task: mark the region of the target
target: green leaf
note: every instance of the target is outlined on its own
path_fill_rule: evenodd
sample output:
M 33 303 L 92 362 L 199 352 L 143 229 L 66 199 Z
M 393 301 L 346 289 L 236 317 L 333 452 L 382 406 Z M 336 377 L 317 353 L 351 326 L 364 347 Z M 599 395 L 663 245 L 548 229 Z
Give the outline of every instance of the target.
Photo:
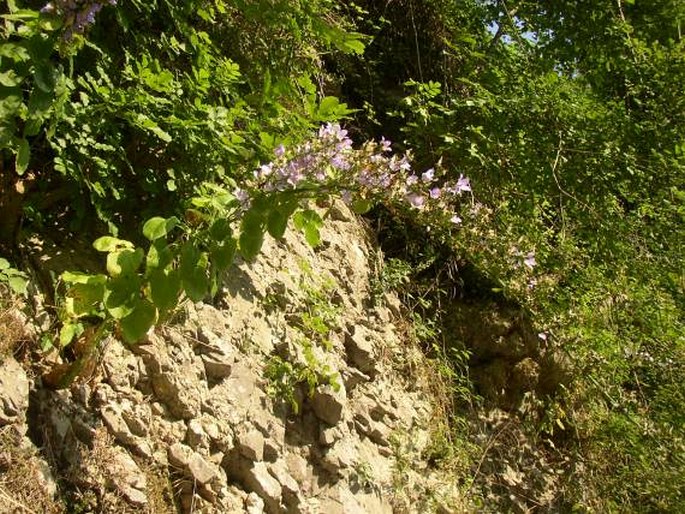
M 7 71 L 0 73 L 0 85 L 10 88 L 20 85 L 24 78 L 24 77 L 20 76 L 16 74 L 15 70 L 11 69 Z
M 146 269 L 148 272 L 158 268 L 162 269 L 167 267 L 173 260 L 174 256 L 170 246 L 163 240 L 159 239 L 152 243 L 148 251 L 146 259 Z
M 29 21 L 37 18 L 41 15 L 38 11 L 27 9 L 19 9 L 10 14 L 6 14 L 0 15 L 0 19 L 1 18 L 12 21 Z
M 323 221 L 319 214 L 310 209 L 309 209 L 295 213 L 293 219 L 295 226 L 304 233 L 305 239 L 310 246 L 315 247 L 319 245 L 321 241 L 320 234 L 320 228 L 323 223 Z
M 16 157 L 16 171 L 20 176 L 25 172 L 28 166 L 30 158 L 30 148 L 29 144 L 27 140 L 22 138 L 19 142 Z
M 250 261 L 257 257 L 260 251 L 264 241 L 264 233 L 261 231 L 254 231 L 250 232 L 245 232 L 241 233 L 239 241 L 241 255 L 247 260 Z
M 61 347 L 65 347 L 73 341 L 73 339 L 79 336 L 83 333 L 84 329 L 83 325 L 79 322 L 75 323 L 65 323 L 60 330 L 59 337 L 59 342 Z
M 143 234 L 148 240 L 153 241 L 167 235 L 179 222 L 178 218 L 174 217 L 167 218 L 157 217 L 153 217 L 146 222 L 143 227 Z
M 105 292 L 105 284 L 102 282 L 92 281 L 89 283 L 76 283 L 67 291 L 66 306 L 67 313 L 72 317 L 79 317 L 96 313 L 99 311 L 98 305 L 103 299 Z
M 0 270 L 4 270 L 9 268 L 10 266 L 10 262 L 5 259 L 0 257 Z
M 223 241 L 229 238 L 232 234 L 232 229 L 229 221 L 224 218 L 220 218 L 215 220 L 210 228 L 209 232 L 211 237 L 215 241 Z
M 157 310 L 153 304 L 146 300 L 143 300 L 138 303 L 133 311 L 127 316 L 120 320 L 120 325 L 123 337 L 129 343 L 135 343 L 144 337 L 150 328 L 154 325 L 157 318 Z
M 55 68 L 48 62 L 35 66 L 34 79 L 37 87 L 44 92 L 49 93 L 53 92 L 55 87 Z
M 313 224 L 309 224 L 304 227 L 304 231 L 305 239 L 309 245 L 313 248 L 319 245 L 321 241 L 320 232 L 319 228 Z
M 23 133 L 24 137 L 31 137 L 36 135 L 39 133 L 43 123 L 42 119 L 35 117 L 30 118 L 25 122 Z
M 267 228 L 270 235 L 276 239 L 281 239 L 284 235 L 286 230 L 289 217 L 288 214 L 283 212 L 279 209 L 275 209 L 269 213 L 269 216 L 267 222 Z
M 109 253 L 107 257 L 107 271 L 112 277 L 116 277 L 120 275 L 131 274 L 135 273 L 143 261 L 144 253 L 141 248 L 137 248 L 136 250 L 126 249 Z
M 131 313 L 140 299 L 141 279 L 136 275 L 124 275 L 111 279 L 106 286 L 103 298 L 105 307 L 112 317 L 116 319 L 121 319 Z
M 151 132 L 164 142 L 168 143 L 172 141 L 172 136 L 161 128 L 161 127 L 145 114 L 138 113 L 136 120 L 137 123 L 141 128 L 149 130 Z
M 364 199 L 358 199 L 353 201 L 351 207 L 353 211 L 358 214 L 364 214 L 368 213 L 371 209 L 373 205 L 371 201 Z
M 26 48 L 20 44 L 16 43 L 7 42 L 3 42 L 0 46 L 0 57 L 6 57 L 16 62 L 24 62 L 30 60 L 30 55 Z
M 319 117 L 326 118 L 335 112 L 340 103 L 337 97 L 331 96 L 327 96 L 321 100 L 318 111 Z
M 181 290 L 181 279 L 178 270 L 153 270 L 149 277 L 150 293 L 150 297 L 155 306 L 161 313 L 172 309 L 178 304 L 178 300 Z
M 124 240 L 119 239 L 111 236 L 103 236 L 94 241 L 93 246 L 97 251 L 104 252 L 110 252 L 115 251 L 126 248 L 132 249 L 134 246 L 131 242 Z
M 210 258 L 212 263 L 219 271 L 223 271 L 229 267 L 233 262 L 237 247 L 237 243 L 233 238 L 220 244 L 213 244 L 210 251 Z
M 343 42 L 342 46 L 342 50 L 348 53 L 354 53 L 360 55 L 364 53 L 365 49 L 365 45 L 361 40 L 357 39 L 362 34 L 353 33 L 349 33 L 350 37 Z
M 208 258 L 207 254 L 201 251 L 188 241 L 181 250 L 180 271 L 181 279 L 183 288 L 189 298 L 193 301 L 201 301 L 206 295 L 209 285 L 209 281 L 207 276 Z
M 241 232 L 239 240 L 240 251 L 243 257 L 247 260 L 253 260 L 259 253 L 264 241 L 264 234 L 263 217 L 261 211 L 249 210 L 242 219 L 241 228 Z
M 104 284 L 107 280 L 107 276 L 102 274 L 98 274 L 94 275 L 77 272 L 72 272 L 66 271 L 61 274 L 61 278 L 64 282 L 74 284 Z
M 8 278 L 8 284 L 13 291 L 17 294 L 25 296 L 27 294 L 28 280 L 22 276 L 16 275 Z

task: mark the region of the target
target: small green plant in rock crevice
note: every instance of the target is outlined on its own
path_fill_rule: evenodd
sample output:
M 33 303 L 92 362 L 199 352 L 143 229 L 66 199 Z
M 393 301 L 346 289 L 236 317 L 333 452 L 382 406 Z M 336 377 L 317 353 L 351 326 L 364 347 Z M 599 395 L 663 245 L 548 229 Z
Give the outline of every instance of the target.
M 364 460 L 361 460 L 353 464 L 352 468 L 353 472 L 351 476 L 351 482 L 365 492 L 372 492 L 380 496 L 382 492 L 380 488 L 376 483 L 372 467 L 368 461 Z
M 16 294 L 24 296 L 27 294 L 28 280 L 26 274 L 12 267 L 6 259 L 0 257 L 0 285 L 6 284 L 10 290 Z
M 298 265 L 302 271 L 298 284 L 300 292 L 304 295 L 301 308 L 289 316 L 289 321 L 303 332 L 305 336 L 328 351 L 332 349 L 330 338 L 331 332 L 340 329 L 340 317 L 343 309 L 335 301 L 337 285 L 332 277 L 315 278 L 310 264 L 303 260 L 299 260 Z
M 302 340 L 299 344 L 303 347 L 304 362 L 300 361 L 290 362 L 279 356 L 272 356 L 267 363 L 264 371 L 264 375 L 268 382 L 267 391 L 271 397 L 286 402 L 297 415 L 300 411 L 300 402 L 298 390 L 302 386 L 309 397 L 313 396 L 317 387 L 324 384 L 329 385 L 336 391 L 340 389 L 339 374 L 331 369 L 328 365 L 322 363 L 314 356 L 309 342 Z
M 336 282 L 330 277 L 315 277 L 311 265 L 303 260 L 298 260 L 298 266 L 301 271 L 298 281 L 298 290 L 302 295 L 289 295 L 287 290 L 274 285 L 266 296 L 267 308 L 273 309 L 280 308 L 286 311 L 286 319 L 295 330 L 301 334 L 292 341 L 293 351 L 287 358 L 278 355 L 272 356 L 267 363 L 264 372 L 268 382 L 267 391 L 272 397 L 286 402 L 296 414 L 300 411 L 298 388 L 302 388 L 310 398 L 318 386 L 325 384 L 329 385 L 336 391 L 340 389 L 339 374 L 317 358 L 315 351 L 315 345 L 326 351 L 332 351 L 330 336 L 332 331 L 340 328 L 341 309 L 332 303 L 332 296 L 336 289 Z

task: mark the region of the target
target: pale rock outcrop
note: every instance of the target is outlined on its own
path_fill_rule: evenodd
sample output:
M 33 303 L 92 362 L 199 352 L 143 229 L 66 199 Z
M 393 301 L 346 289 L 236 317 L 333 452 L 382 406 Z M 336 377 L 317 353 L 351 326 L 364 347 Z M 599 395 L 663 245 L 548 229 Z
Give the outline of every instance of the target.
M 401 361 L 407 348 L 392 321 L 402 313 L 396 298 L 388 294 L 377 309 L 371 309 L 368 259 L 372 251 L 363 229 L 344 205 L 335 204 L 330 218 L 322 229 L 323 246 L 311 250 L 299 234 L 289 233 L 283 241 L 266 240 L 262 254 L 253 264 L 241 263 L 232 269 L 213 305 L 186 302 L 176 323 L 155 329 L 144 342 L 128 350 L 114 340 L 103 346 L 101 373 L 65 391 L 35 390 L 35 421 L 65 471 L 88 478 L 80 486 L 110 491 L 129 508 L 152 509 L 152 484 L 174 484 L 166 496 L 175 496 L 183 512 L 206 513 L 381 514 L 394 512 L 397 451 L 396 441 L 400 435 L 412 441 L 411 455 L 401 455 L 417 483 L 427 475 L 419 454 L 429 441 L 430 399 L 413 377 L 405 377 L 392 367 L 393 355 Z M 10 357 L 0 367 L 0 424 L 23 423 L 30 384 L 21 366 Z M 325 281 L 329 284 L 328 295 L 340 318 L 331 326 L 326 345 L 315 338 L 302 343 L 308 333 L 288 320 L 310 309 L 308 291 Z M 310 369 L 307 376 L 268 377 L 264 370 L 273 357 L 284 359 L 296 369 Z M 84 458 L 104 432 L 110 439 L 106 462 Z M 277 379 L 290 386 L 300 409 L 296 413 L 287 399 L 274 393 Z M 311 397 L 306 380 L 315 380 Z

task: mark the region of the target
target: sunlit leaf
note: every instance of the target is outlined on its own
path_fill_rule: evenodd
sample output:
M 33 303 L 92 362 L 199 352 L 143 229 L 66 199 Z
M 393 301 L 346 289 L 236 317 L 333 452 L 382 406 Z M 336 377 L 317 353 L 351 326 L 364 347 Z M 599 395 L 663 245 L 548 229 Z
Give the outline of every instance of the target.
M 111 279 L 106 286 L 103 298 L 105 307 L 112 317 L 119 320 L 132 312 L 140 298 L 141 280 L 137 275 L 123 275 L 118 277 Z
M 175 307 L 178 303 L 179 296 L 181 291 L 181 280 L 179 272 L 175 270 L 155 270 L 149 275 L 150 293 L 150 297 L 156 308 L 161 312 L 167 311 Z
M 155 217 L 148 220 L 143 227 L 143 234 L 148 240 L 153 241 L 167 235 L 180 221 L 175 217 L 165 218 L 159 217 Z
M 120 320 L 120 325 L 123 337 L 129 343 L 134 343 L 142 339 L 154 324 L 157 318 L 157 310 L 153 304 L 146 300 L 139 301 L 133 311 L 127 316 Z
M 106 252 L 110 252 L 125 248 L 133 248 L 134 246 L 131 242 L 114 237 L 110 236 L 104 236 L 99 238 L 94 241 L 93 246 L 97 251 Z
M 143 261 L 144 253 L 141 248 L 134 249 L 136 250 L 124 249 L 109 253 L 107 257 L 107 270 L 110 275 L 114 277 L 121 275 L 135 273 Z

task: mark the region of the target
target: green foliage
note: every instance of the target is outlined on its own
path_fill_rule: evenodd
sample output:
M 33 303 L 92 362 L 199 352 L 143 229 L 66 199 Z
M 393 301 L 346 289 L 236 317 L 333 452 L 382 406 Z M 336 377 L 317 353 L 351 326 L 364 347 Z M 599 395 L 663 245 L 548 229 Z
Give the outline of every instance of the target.
M 358 53 L 364 49 L 363 39 L 338 12 L 334 2 L 269 2 L 268 9 L 261 2 L 186 0 L 179 2 L 161 0 L 154 2 L 126 2 L 104 8 L 86 34 L 76 34 L 61 21 L 59 13 L 41 13 L 11 4 L 4 21 L 0 51 L 0 150 L 14 157 L 16 171 L 20 174 L 30 168 L 45 184 L 65 183 L 75 197 L 72 229 L 84 223 L 94 213 L 113 235 L 124 225 L 128 230 L 150 216 L 176 214 L 179 206 L 207 181 L 228 184 L 230 178 L 239 179 L 245 165 L 253 165 L 280 142 L 296 141 L 321 121 L 333 121 L 352 112 L 334 96 L 325 96 L 315 85 L 323 75 L 316 55 L 322 51 Z M 40 208 L 30 210 L 35 221 L 58 214 L 51 211 L 39 213 Z M 257 239 L 247 244 L 257 248 Z
M 341 309 L 331 301 L 336 289 L 333 279 L 324 279 L 314 276 L 310 265 L 305 261 L 299 261 L 298 266 L 301 272 L 297 292 L 279 291 L 274 286 L 265 299 L 266 309 L 277 309 L 285 313 L 286 321 L 301 334 L 290 341 L 293 351 L 286 357 L 275 355 L 270 358 L 265 368 L 269 394 L 289 404 L 294 413 L 298 413 L 300 408 L 298 391 L 304 388 L 304 392 L 311 397 L 319 385 L 328 385 L 337 391 L 340 386 L 340 376 L 317 357 L 317 350 L 332 351 L 332 344 L 329 339 L 332 331 L 339 330 Z
M 339 374 L 330 370 L 328 366 L 319 362 L 311 351 L 311 347 L 305 342 L 303 347 L 305 360 L 292 362 L 285 360 L 277 355 L 270 358 L 264 370 L 264 375 L 268 382 L 267 389 L 268 394 L 275 398 L 285 402 L 289 405 L 295 414 L 300 413 L 300 406 L 297 392 L 299 387 L 304 387 L 306 394 L 311 397 L 319 385 L 328 385 L 337 391 L 340 387 Z
M 457 239 L 430 232 L 448 255 L 439 258 L 459 263 L 455 278 L 465 280 L 470 269 L 486 278 L 481 285 L 521 306 L 537 327 L 549 333 L 548 344 L 571 355 L 574 386 L 546 404 L 550 420 L 560 419 L 555 413 L 566 412 L 563 424 L 572 426 L 579 438 L 552 437 L 567 454 L 584 460 L 588 481 L 566 492 L 570 504 L 594 490 L 599 498 L 596 510 L 681 511 L 682 498 L 669 484 L 684 470 L 681 459 L 667 457 L 682 454 L 682 420 L 672 415 L 681 401 L 681 370 L 685 361 L 684 288 L 681 249 L 685 244 L 682 213 L 685 172 L 682 145 L 685 129 L 684 107 L 685 45 L 680 29 L 685 13 L 679 2 L 600 2 L 578 9 L 578 1 L 464 2 L 426 0 L 412 3 L 416 10 L 393 11 L 389 25 L 379 2 L 363 2 L 379 32 L 362 66 L 343 63 L 351 98 L 381 98 L 371 107 L 385 134 L 414 149 L 419 163 L 440 159 L 450 174 L 467 173 L 473 182 L 476 201 Z M 406 230 L 407 262 L 425 262 L 425 234 L 421 220 Z M 374 135 L 379 128 L 359 117 L 360 125 Z M 626 357 L 645 351 L 654 362 Z M 554 422 L 539 430 L 553 433 Z M 535 258 L 532 267 L 525 263 L 529 254 Z M 576 445 L 587 450 L 579 458 Z M 621 466 L 606 467 L 619 458 Z M 430 267 L 438 275 L 442 267 Z
M 0 284 L 5 284 L 15 293 L 21 295 L 27 295 L 28 279 L 26 274 L 10 266 L 10 262 L 0 256 Z
M 68 286 L 62 314 L 63 327 L 59 343 L 66 345 L 83 329 L 82 320 L 94 317 L 104 320 L 114 320 L 127 343 L 134 343 L 144 337 L 148 330 L 157 323 L 168 318 L 178 305 L 183 295 L 193 301 L 198 301 L 217 291 L 221 274 L 231 265 L 237 246 L 229 221 L 234 216 L 239 203 L 229 194 L 219 195 L 213 186 L 207 185 L 206 195 L 193 198 L 189 204 L 194 205 L 192 223 L 184 222 L 175 217 L 166 218 L 154 217 L 145 222 L 141 231 L 148 241 L 146 246 L 137 246 L 132 242 L 109 236 L 100 237 L 93 243 L 94 249 L 107 254 L 106 265 L 107 274 L 87 275 L 79 273 L 64 273 L 61 278 Z
M 1 15 L 3 22 L 0 39 L 0 149 L 3 159 L 7 153 L 14 155 L 14 168 L 19 175 L 24 174 L 29 166 L 31 155 L 31 139 L 44 130 L 52 132 L 53 127 L 44 127 L 55 115 L 55 105 L 66 97 L 65 80 L 62 66 L 54 64 L 53 58 L 58 43 L 56 30 L 58 26 L 41 16 L 35 11 L 17 8 L 13 1 L 8 6 L 8 12 Z
M 289 316 L 290 322 L 300 329 L 305 337 L 310 341 L 315 343 L 330 351 L 333 347 L 329 339 L 331 332 L 341 329 L 339 320 L 343 310 L 334 300 L 337 288 L 335 282 L 332 278 L 316 279 L 312 275 L 311 270 L 306 263 L 301 262 L 300 267 L 303 271 L 299 283 L 300 292 L 304 295 L 302 307 L 298 309 Z

